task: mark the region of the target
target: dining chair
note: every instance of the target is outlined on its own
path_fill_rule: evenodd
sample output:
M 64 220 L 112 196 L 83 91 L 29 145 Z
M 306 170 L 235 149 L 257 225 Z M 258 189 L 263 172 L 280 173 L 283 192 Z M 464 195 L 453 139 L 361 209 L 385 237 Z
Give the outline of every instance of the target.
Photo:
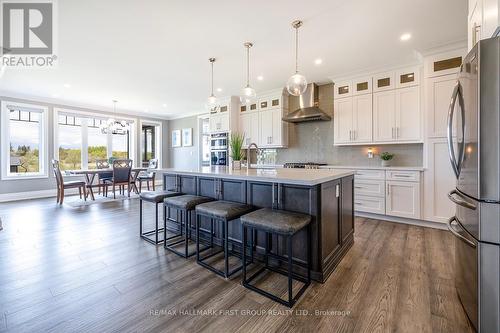
M 137 178 L 137 179 L 139 183 L 139 192 L 142 192 L 142 182 L 145 181 L 147 186 L 147 190 L 149 191 L 150 189 L 150 185 L 149 183 L 151 180 L 152 184 L 152 188 L 154 192 L 155 190 L 155 178 L 156 172 L 154 171 L 150 171 L 158 168 L 158 159 L 150 159 L 148 163 L 148 171 L 141 171 Z
M 104 183 L 106 179 L 107 180 L 112 179 L 113 175 L 114 174 L 110 171 L 111 172 L 99 173 L 98 176 L 98 180 L 97 178 L 98 184 L 98 193 L 101 194 L 101 187 L 104 187 Z M 97 159 L 96 162 L 96 169 L 108 169 L 110 168 L 110 164 L 107 159 Z
M 86 192 L 86 183 L 80 180 L 70 181 L 64 182 L 64 180 L 60 168 L 58 160 L 52 160 L 53 171 L 56 179 L 57 189 L 57 203 L 62 205 L 64 198 L 65 193 L 64 190 L 71 188 L 78 188 L 80 197 L 81 200 L 83 192 L 85 202 L 87 197 Z
M 124 193 L 125 189 L 125 185 L 127 185 L 128 197 L 130 197 L 130 193 L 132 189 L 131 175 L 133 162 L 131 159 L 117 159 L 113 161 L 113 174 L 112 178 L 105 181 L 104 190 L 105 195 L 107 198 L 108 190 L 108 186 L 112 185 L 113 194 L 113 198 L 116 198 L 115 187 L 118 185 L 121 193 Z

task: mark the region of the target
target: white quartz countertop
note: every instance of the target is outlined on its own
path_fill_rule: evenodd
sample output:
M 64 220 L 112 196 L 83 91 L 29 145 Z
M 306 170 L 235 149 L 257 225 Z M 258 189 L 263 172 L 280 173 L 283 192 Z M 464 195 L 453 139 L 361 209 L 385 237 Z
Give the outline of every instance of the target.
M 330 165 L 326 165 L 324 166 L 320 166 L 320 169 L 340 169 L 361 170 L 396 170 L 405 171 L 425 171 L 424 167 L 420 167 L 416 166 L 412 167 L 394 167 L 388 166 L 390 167 L 374 166 L 350 166 Z
M 338 169 L 361 170 L 392 170 L 399 171 L 397 170 L 404 171 L 425 171 L 425 168 L 421 166 L 391 166 L 387 167 L 379 166 L 355 166 L 333 165 L 325 165 L 318 167 L 321 169 Z M 283 164 L 272 164 L 268 165 L 264 164 L 252 164 L 252 167 L 264 168 L 269 169 L 273 169 L 284 168 Z
M 251 169 L 243 168 L 240 170 L 233 170 L 227 167 L 202 167 L 197 169 L 160 169 L 159 172 L 173 174 L 203 176 L 209 176 L 217 178 L 222 178 L 248 180 L 267 182 L 278 182 L 291 184 L 312 186 L 355 174 L 351 171 L 347 170 L 340 170 L 318 169 L 315 170 L 278 168 L 274 169 Z

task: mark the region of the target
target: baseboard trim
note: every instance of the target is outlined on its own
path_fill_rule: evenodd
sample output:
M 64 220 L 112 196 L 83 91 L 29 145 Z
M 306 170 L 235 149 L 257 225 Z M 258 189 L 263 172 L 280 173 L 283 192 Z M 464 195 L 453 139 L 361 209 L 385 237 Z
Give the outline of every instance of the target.
M 443 230 L 447 230 L 447 226 L 443 223 L 428 221 L 416 219 L 411 219 L 391 216 L 372 213 L 360 212 L 355 212 L 355 216 L 374 219 L 387 221 L 392 222 L 407 224 L 418 226 L 426 227 Z
M 8 193 L 0 194 L 0 203 L 7 202 L 27 200 L 43 198 L 56 197 L 57 191 L 54 187 L 54 189 L 34 191 L 18 192 L 12 193 Z M 65 190 L 65 194 L 70 195 L 78 195 L 78 189 L 69 189 Z M 162 181 L 160 181 L 155 183 L 155 185 L 158 189 L 162 189 Z

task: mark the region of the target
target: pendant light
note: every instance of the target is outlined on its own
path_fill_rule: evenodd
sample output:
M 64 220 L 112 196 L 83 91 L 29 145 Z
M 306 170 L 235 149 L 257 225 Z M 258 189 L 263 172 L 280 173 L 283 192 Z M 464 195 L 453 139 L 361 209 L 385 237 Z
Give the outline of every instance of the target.
M 307 87 L 307 80 L 303 75 L 299 74 L 298 67 L 298 29 L 302 26 L 303 22 L 299 20 L 294 20 L 291 25 L 295 29 L 296 33 L 295 48 L 295 74 L 290 77 L 287 82 L 286 86 L 287 90 L 291 95 L 296 96 L 300 96 L 306 91 Z
M 247 64 L 246 81 L 246 85 L 242 90 L 240 96 L 240 100 L 242 104 L 249 104 L 256 99 L 256 94 L 255 89 L 252 88 L 249 83 L 249 54 L 250 48 L 254 45 L 250 42 L 247 42 L 243 44 L 247 51 Z
M 120 121 L 115 120 L 115 118 L 111 117 L 106 121 L 102 123 L 101 122 L 100 129 L 102 134 L 107 134 L 126 135 L 130 129 L 130 128 L 129 124 L 125 121 L 124 120 Z M 116 106 L 117 100 L 113 100 L 113 116 L 116 116 Z
M 214 58 L 209 58 L 209 61 L 211 65 L 211 93 L 209 97 L 208 98 L 206 108 L 207 106 L 208 111 L 216 111 L 219 107 L 218 101 L 215 95 L 214 94 L 214 89 L 213 91 L 214 85 L 214 62 L 217 60 Z

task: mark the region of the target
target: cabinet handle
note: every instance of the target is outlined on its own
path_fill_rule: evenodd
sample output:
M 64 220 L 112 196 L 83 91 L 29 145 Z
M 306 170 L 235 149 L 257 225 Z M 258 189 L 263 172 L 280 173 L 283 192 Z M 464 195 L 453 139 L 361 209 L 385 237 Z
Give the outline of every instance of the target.
M 399 127 L 396 127 L 396 138 L 399 138 L 400 134 L 399 133 Z
M 353 130 L 353 140 L 355 141 L 356 140 L 356 136 L 357 136 L 356 130 Z
M 272 208 L 274 208 L 275 196 L 275 188 L 274 190 L 275 186 L 274 185 L 276 184 L 272 183 Z
M 279 209 L 280 204 L 280 200 L 281 190 L 280 183 L 278 183 L 277 186 L 277 203 Z
M 349 130 L 349 141 L 353 140 L 352 139 L 352 135 L 351 132 L 353 131 Z
M 387 196 L 390 196 L 390 186 L 391 185 L 387 184 Z

